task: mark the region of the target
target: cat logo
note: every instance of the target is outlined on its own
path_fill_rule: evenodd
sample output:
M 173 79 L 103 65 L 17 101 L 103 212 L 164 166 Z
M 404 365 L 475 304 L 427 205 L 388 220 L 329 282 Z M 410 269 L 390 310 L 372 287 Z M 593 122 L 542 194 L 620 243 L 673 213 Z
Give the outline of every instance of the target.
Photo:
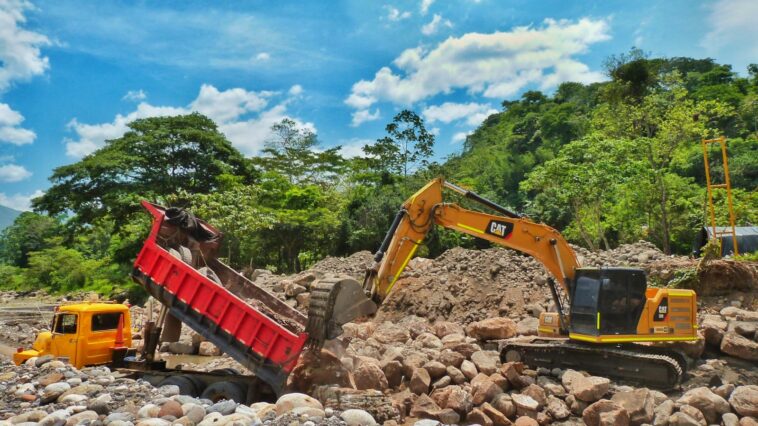
M 495 220 L 491 220 L 487 226 L 485 233 L 493 235 L 506 239 L 510 236 L 513 230 L 513 223 Z
M 654 321 L 662 321 L 666 320 L 668 312 L 668 298 L 664 297 L 661 301 L 656 310 L 654 317 Z

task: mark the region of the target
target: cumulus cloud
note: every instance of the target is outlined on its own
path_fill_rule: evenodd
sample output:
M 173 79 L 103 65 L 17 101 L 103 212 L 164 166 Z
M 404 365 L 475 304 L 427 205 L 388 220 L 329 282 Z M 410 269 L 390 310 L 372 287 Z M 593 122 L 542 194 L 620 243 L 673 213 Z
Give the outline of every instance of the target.
M 701 40 L 701 46 L 712 54 L 734 56 L 733 62 L 747 63 L 754 60 L 758 55 L 758 44 L 754 41 L 758 40 L 758 28 L 755 24 L 755 19 L 758 14 L 758 2 L 751 0 L 720 0 L 711 5 L 709 17 L 706 22 L 710 29 Z
M 365 122 L 374 121 L 380 118 L 380 112 L 377 108 L 373 113 L 368 109 L 364 110 L 359 110 L 352 113 L 352 117 L 351 126 L 356 127 L 360 125 Z
M 293 96 L 297 96 L 303 93 L 303 88 L 301 85 L 297 84 L 292 86 L 291 87 L 288 92 L 289 94 Z
M 444 123 L 448 123 L 465 118 L 467 124 L 474 126 L 479 124 L 490 115 L 499 112 L 488 104 L 470 103 L 462 103 L 446 102 L 440 105 L 429 106 L 422 111 L 423 116 L 430 124 L 438 121 Z
M 27 211 L 31 210 L 31 200 L 44 195 L 44 191 L 39 190 L 34 191 L 33 193 L 23 194 L 18 193 L 9 195 L 3 192 L 0 192 L 0 205 L 2 205 L 20 211 Z
M 267 91 L 256 92 L 238 88 L 221 91 L 211 85 L 205 84 L 201 86 L 198 97 L 185 107 L 163 106 L 155 106 L 145 102 L 139 103 L 135 111 L 125 115 L 118 114 L 112 122 L 93 124 L 81 123 L 74 118 L 67 127 L 76 134 L 76 138 L 65 139 L 67 155 L 78 158 L 88 155 L 104 145 L 106 140 L 118 138 L 126 132 L 128 123 L 140 118 L 178 115 L 199 112 L 214 120 L 232 144 L 245 154 L 252 155 L 260 150 L 269 136 L 271 126 L 285 118 L 293 119 L 300 127 L 316 132 L 315 126 L 311 123 L 306 123 L 287 115 L 287 105 L 292 98 L 279 99 L 280 103 L 268 108 L 269 101 L 276 97 L 279 93 Z
M 41 34 L 21 28 L 22 24 L 26 23 L 24 12 L 33 8 L 32 4 L 25 0 L 5 0 L 0 2 L 0 92 L 6 90 L 14 80 L 27 80 L 34 76 L 43 74 L 49 68 L 49 60 L 41 54 L 40 48 L 50 44 L 49 38 Z
M 434 14 L 432 21 L 422 26 L 421 31 L 423 34 L 428 36 L 434 34 L 443 26 L 450 28 L 452 27 L 452 23 L 450 20 L 444 19 L 438 14 Z
M 587 51 L 590 45 L 610 39 L 609 26 L 607 20 L 583 18 L 577 21 L 547 19 L 540 27 L 517 27 L 507 32 L 497 32 L 488 34 L 468 33 L 460 37 L 450 37 L 430 50 L 419 47 L 405 50 L 392 62 L 396 69 L 385 66 L 378 70 L 372 80 L 361 80 L 354 84 L 346 103 L 356 109 L 367 110 L 376 102 L 383 101 L 406 105 L 440 94 L 447 94 L 457 89 L 464 89 L 470 94 L 480 94 L 486 97 L 501 99 L 512 96 L 528 85 L 537 84 L 543 90 L 551 88 L 563 81 L 594 82 L 604 79 L 602 73 L 589 70 L 588 66 L 578 61 L 574 56 Z
M 436 0 L 422 0 L 420 6 L 420 10 L 423 15 L 425 15 L 428 11 L 430 7 L 434 2 Z
M 387 19 L 394 22 L 400 21 L 409 18 L 412 14 L 408 11 L 401 11 L 394 7 L 390 6 L 386 6 L 388 12 Z
M 373 144 L 375 142 L 373 140 L 365 139 L 358 139 L 354 138 L 340 144 L 341 148 L 340 148 L 339 152 L 343 157 L 348 158 L 352 158 L 362 156 L 364 156 L 363 148 L 364 146 Z
M 20 126 L 24 119 L 22 115 L 16 111 L 10 108 L 9 104 L 0 103 L 0 142 L 11 143 L 9 144 L 20 145 L 30 144 L 35 140 L 36 136 L 35 132 L 21 127 Z
M 147 97 L 146 93 L 141 89 L 139 90 L 131 90 L 126 93 L 122 98 L 122 100 L 131 101 L 141 101 L 146 99 Z
M 466 139 L 469 134 L 466 132 L 458 132 L 453 135 L 451 142 L 453 144 L 457 144 L 466 140 Z
M 9 164 L 5 165 L 0 165 L 0 182 L 7 182 L 5 183 L 17 182 L 28 178 L 33 174 L 24 167 L 14 164 Z
M 256 56 L 256 60 L 261 61 L 268 61 L 271 57 L 269 53 L 265 52 L 262 52 L 257 55 Z

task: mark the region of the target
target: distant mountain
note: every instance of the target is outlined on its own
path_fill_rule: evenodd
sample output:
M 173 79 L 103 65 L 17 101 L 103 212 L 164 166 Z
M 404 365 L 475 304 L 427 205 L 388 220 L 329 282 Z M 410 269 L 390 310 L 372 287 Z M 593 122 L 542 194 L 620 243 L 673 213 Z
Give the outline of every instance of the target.
M 0 206 L 0 230 L 2 230 L 9 226 L 13 223 L 17 216 L 19 216 L 22 212 L 14 209 L 3 206 Z

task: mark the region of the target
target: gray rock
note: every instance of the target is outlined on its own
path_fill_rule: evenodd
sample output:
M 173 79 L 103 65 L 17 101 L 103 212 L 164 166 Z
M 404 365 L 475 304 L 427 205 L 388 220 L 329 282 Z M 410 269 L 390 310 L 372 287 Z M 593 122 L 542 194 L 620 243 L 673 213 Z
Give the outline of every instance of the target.
M 234 413 L 238 405 L 235 401 L 231 400 L 223 400 L 214 404 L 207 408 L 207 413 L 212 413 L 217 412 L 225 416 Z

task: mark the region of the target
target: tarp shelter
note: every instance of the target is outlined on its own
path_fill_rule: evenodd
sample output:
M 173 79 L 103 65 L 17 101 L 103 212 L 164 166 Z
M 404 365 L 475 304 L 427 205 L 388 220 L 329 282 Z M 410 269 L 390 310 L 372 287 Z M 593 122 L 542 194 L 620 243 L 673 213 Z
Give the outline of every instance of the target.
M 735 227 L 739 254 L 745 254 L 758 251 L 758 226 L 744 226 L 742 227 Z M 717 236 L 721 239 L 722 256 L 733 255 L 733 247 L 731 231 L 731 227 L 716 227 L 716 233 L 729 232 L 728 234 Z M 702 227 L 697 237 L 694 246 L 693 254 L 699 258 L 702 247 L 713 237 L 713 227 Z

